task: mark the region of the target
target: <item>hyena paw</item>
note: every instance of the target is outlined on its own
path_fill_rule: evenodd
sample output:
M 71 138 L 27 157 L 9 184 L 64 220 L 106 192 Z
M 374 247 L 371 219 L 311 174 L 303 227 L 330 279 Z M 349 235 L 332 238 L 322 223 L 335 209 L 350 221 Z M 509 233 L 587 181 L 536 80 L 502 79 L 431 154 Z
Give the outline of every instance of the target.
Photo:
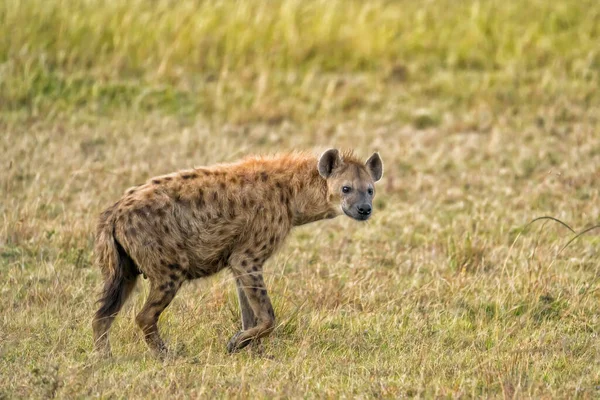
M 99 360 L 104 359 L 108 359 L 112 357 L 112 353 L 110 349 L 111 348 L 106 348 L 102 349 L 94 349 L 93 354 L 92 352 L 92 357 Z
M 110 346 L 108 342 L 109 341 L 97 341 L 94 346 L 94 350 L 93 353 L 95 357 L 102 358 L 108 358 L 112 357 L 111 347 Z
M 251 340 L 250 338 L 242 339 L 241 341 L 240 337 L 242 336 L 243 332 L 244 331 L 239 331 L 230 339 L 227 345 L 227 349 L 228 353 L 232 353 L 237 351 L 245 347 L 249 344 L 250 344 Z
M 152 355 L 158 359 L 161 360 L 165 360 L 170 353 L 170 352 L 169 348 L 163 343 L 161 343 L 155 347 L 151 348 Z

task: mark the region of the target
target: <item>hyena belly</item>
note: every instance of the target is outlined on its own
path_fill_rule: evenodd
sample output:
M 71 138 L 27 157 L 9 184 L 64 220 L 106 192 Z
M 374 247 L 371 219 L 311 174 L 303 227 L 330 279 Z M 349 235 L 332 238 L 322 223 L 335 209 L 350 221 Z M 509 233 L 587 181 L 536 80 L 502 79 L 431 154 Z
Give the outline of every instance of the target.
M 228 258 L 236 243 L 245 224 L 241 217 L 226 207 L 209 207 L 193 198 L 185 198 L 158 192 L 151 196 L 149 200 L 136 202 L 121 213 L 117 219 L 115 229 L 115 236 L 143 274 L 152 280 L 161 281 L 167 276 L 181 275 L 182 280 L 199 278 L 213 274 L 226 267 Z

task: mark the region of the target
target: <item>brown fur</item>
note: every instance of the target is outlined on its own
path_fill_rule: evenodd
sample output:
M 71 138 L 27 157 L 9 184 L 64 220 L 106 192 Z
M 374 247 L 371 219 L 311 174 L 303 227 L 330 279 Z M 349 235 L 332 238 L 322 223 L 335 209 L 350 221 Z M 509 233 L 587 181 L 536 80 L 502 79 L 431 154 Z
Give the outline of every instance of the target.
M 229 267 L 236 279 L 244 328 L 229 341 L 228 350 L 234 351 L 245 346 L 253 339 L 266 335 L 273 329 L 275 317 L 262 275 L 263 264 L 282 243 L 292 227 L 339 215 L 351 200 L 341 198 L 339 186 L 350 182 L 362 190 L 373 184 L 371 168 L 348 153 L 341 154 L 331 149 L 327 160 L 300 153 L 265 158 L 257 157 L 248 158 L 238 163 L 193 169 L 156 177 L 142 185 L 128 189 L 122 198 L 101 214 L 97 230 L 96 251 L 97 261 L 104 275 L 105 287 L 93 324 L 95 346 L 99 350 L 109 352 L 108 329 L 134 286 L 138 275 L 143 274 L 150 281 L 150 294 L 136 320 L 151 350 L 162 354 L 166 349 L 158 333 L 157 322 L 159 315 L 169 304 L 184 281 L 204 277 Z M 323 164 L 328 169 L 326 180 L 320 170 Z

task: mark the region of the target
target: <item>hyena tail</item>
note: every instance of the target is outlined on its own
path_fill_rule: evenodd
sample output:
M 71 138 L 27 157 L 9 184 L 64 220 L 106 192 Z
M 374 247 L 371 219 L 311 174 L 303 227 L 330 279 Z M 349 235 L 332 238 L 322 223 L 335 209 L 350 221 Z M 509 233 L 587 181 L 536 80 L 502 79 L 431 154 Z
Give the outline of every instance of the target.
M 104 277 L 104 287 L 99 301 L 100 306 L 95 315 L 92 323 L 95 349 L 101 352 L 110 353 L 110 347 L 108 339 L 108 332 L 113 321 L 135 285 L 139 272 L 134 262 L 115 238 L 114 233 L 114 226 L 115 222 L 111 208 L 102 214 L 98 228 L 95 247 L 96 259 Z

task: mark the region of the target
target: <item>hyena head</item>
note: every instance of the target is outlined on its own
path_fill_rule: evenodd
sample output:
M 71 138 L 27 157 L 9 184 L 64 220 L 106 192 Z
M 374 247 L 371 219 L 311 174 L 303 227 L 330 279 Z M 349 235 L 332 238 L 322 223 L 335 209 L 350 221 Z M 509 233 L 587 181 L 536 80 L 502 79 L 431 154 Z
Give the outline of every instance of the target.
M 327 180 L 329 202 L 337 208 L 338 204 L 342 212 L 355 220 L 364 221 L 370 217 L 372 210 L 372 201 L 375 195 L 375 188 L 374 183 L 381 179 L 383 172 L 383 163 L 378 153 L 374 153 L 364 164 L 350 155 L 341 155 L 337 149 L 331 149 L 323 153 L 318 163 L 319 174 Z

